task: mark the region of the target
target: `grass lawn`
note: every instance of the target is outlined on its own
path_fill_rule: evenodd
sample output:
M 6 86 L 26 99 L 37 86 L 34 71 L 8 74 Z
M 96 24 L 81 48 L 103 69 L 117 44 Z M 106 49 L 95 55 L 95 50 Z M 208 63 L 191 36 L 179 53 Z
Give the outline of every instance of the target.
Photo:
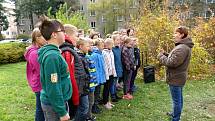
M 163 82 L 157 82 L 149 84 L 144 84 L 140 79 L 137 80 L 138 90 L 134 95 L 134 100 L 129 101 L 123 100 L 117 103 L 114 109 L 109 111 L 104 109 L 102 114 L 97 115 L 97 121 L 169 121 L 169 118 L 164 114 L 171 109 L 171 101 L 167 85 Z M 35 99 L 35 95 L 28 86 L 26 79 L 25 72 L 25 62 L 15 64 L 1 65 L 0 68 L 0 121 L 34 121 Z M 186 85 L 184 89 L 184 108 L 182 116 L 182 121 L 215 121 L 215 77 L 206 80 L 194 81 L 189 81 Z

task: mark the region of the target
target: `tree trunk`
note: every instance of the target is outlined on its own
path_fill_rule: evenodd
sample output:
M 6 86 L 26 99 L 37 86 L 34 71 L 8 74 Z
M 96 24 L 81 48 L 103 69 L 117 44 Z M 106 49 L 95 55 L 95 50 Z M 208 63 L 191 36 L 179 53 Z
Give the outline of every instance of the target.
M 33 18 L 34 20 L 32 10 L 30 13 L 30 19 L 32 28 L 31 28 L 33 32 L 34 26 L 34 22 Z
M 32 28 L 31 28 L 33 32 L 34 26 L 34 22 L 33 18 L 34 20 L 33 15 L 32 9 L 34 8 L 31 8 L 30 13 L 30 19 Z M 31 1 L 33 0 L 30 0 L 30 5 L 33 3 Z

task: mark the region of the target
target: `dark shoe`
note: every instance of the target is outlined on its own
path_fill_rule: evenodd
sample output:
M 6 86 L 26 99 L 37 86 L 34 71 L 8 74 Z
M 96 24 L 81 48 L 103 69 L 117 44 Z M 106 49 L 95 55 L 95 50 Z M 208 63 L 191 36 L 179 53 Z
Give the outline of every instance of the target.
M 101 109 L 96 105 L 93 105 L 92 109 L 92 113 L 96 114 L 100 114 L 101 113 Z
M 113 101 L 111 102 L 117 102 L 119 101 L 115 98 L 111 100 Z
M 99 99 L 98 102 L 99 105 L 103 105 L 103 100 L 101 99 Z
M 91 116 L 93 117 L 89 117 L 85 120 L 88 121 L 96 121 L 96 116 Z
M 173 117 L 173 113 L 171 112 L 167 112 L 166 115 L 170 117 Z

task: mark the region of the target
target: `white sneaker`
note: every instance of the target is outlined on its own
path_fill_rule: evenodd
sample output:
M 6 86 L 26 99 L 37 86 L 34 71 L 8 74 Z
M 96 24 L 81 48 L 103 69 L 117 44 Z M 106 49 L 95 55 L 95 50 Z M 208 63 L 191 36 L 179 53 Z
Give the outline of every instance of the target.
M 114 105 L 110 102 L 106 103 L 112 107 L 115 107 L 115 105 Z
M 113 108 L 111 107 L 113 106 L 109 105 L 109 103 L 108 103 L 104 105 L 105 108 L 109 110 Z

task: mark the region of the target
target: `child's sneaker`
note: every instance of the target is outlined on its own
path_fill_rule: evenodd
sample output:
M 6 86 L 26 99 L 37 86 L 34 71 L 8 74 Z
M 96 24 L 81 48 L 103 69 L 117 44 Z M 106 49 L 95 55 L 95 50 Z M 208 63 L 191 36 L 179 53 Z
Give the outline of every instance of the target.
M 108 103 L 104 105 L 105 108 L 109 110 L 113 108 L 111 107 L 113 106 L 109 105 L 109 103 Z
M 107 103 L 112 107 L 115 107 L 115 105 L 114 105 L 110 102 Z
M 92 115 L 92 117 L 89 117 L 85 120 L 88 121 L 96 121 L 96 116 Z
M 133 96 L 132 95 L 128 93 L 127 96 L 131 99 L 133 99 Z
M 99 105 L 94 104 L 92 107 L 92 113 L 96 114 L 100 114 L 101 113 L 101 109 L 97 106 Z
M 129 100 L 131 99 L 127 96 L 129 95 L 123 95 L 123 99 L 128 100 Z

